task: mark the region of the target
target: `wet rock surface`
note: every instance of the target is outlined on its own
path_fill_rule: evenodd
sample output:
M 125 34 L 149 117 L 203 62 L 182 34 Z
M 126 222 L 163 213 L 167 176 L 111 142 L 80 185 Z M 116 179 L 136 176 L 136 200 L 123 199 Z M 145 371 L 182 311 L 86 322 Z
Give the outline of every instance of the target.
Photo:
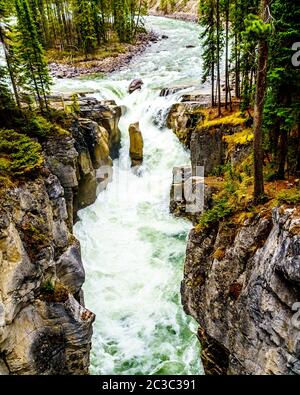
M 194 130 L 196 126 L 203 118 L 203 109 L 207 108 L 207 104 L 202 102 L 183 102 L 181 103 L 177 103 L 172 106 L 169 112 L 167 120 L 167 126 L 174 132 L 181 142 L 189 149 L 191 145 L 191 137 Z
M 112 159 L 117 158 L 121 142 L 121 134 L 118 125 L 122 112 L 121 108 L 112 101 L 99 101 L 92 97 L 83 97 L 78 100 L 78 104 L 80 108 L 78 119 L 73 121 L 70 128 L 71 136 L 63 137 L 60 139 L 49 139 L 45 144 L 45 151 L 46 161 L 50 171 L 58 177 L 65 191 L 65 197 L 67 204 L 69 228 L 76 221 L 78 210 L 86 207 L 95 202 L 98 183 L 112 165 Z M 56 109 L 65 108 L 72 105 L 72 97 L 57 97 L 52 99 L 51 103 Z
M 140 79 L 134 79 L 130 84 L 128 90 L 129 94 L 132 94 L 134 91 L 139 90 L 141 89 L 144 84 L 142 80 Z
M 139 126 L 139 122 L 135 123 L 134 123 L 129 126 L 130 146 L 130 155 L 132 167 L 140 166 L 142 164 L 143 160 L 143 149 L 144 145 L 142 133 Z

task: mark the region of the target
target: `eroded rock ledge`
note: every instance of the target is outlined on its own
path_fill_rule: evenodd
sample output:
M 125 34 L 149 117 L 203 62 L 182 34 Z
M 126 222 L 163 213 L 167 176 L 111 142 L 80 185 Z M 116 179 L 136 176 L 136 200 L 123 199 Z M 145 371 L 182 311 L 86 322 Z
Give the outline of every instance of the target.
M 71 134 L 47 140 L 44 144 L 45 165 L 41 176 L 23 181 L 17 181 L 1 187 L 0 192 L 0 317 L 0 374 L 88 374 L 92 329 L 92 325 L 95 315 L 84 307 L 83 293 L 81 288 L 85 278 L 79 243 L 72 234 L 72 226 L 78 210 L 90 204 L 95 200 L 97 187 L 96 170 L 102 165 L 111 165 L 111 155 L 116 155 L 120 141 L 118 123 L 122 110 L 113 103 L 100 103 L 89 98 L 81 100 L 80 116 L 70 126 Z

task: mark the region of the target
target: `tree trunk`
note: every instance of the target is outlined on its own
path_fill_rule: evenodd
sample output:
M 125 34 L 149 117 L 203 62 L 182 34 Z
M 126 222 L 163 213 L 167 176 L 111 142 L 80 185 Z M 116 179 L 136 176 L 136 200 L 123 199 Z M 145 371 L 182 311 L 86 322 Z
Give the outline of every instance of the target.
M 229 70 L 228 66 L 229 50 L 229 0 L 227 0 L 226 5 L 226 40 L 225 59 L 225 108 L 227 111 L 228 107 L 228 100 L 230 87 L 229 80 Z
M 235 93 L 236 99 L 239 99 L 240 97 L 240 73 L 239 60 L 238 41 L 238 35 L 236 32 L 235 37 Z
M 19 109 L 21 109 L 21 105 L 19 97 L 18 90 L 14 76 L 13 70 L 12 69 L 11 62 L 7 45 L 5 42 L 4 35 L 1 26 L 0 27 L 0 41 L 2 42 L 5 56 L 7 67 L 12 85 L 16 103 Z
M 218 115 L 220 118 L 221 114 L 221 88 L 220 69 L 220 7 L 219 0 L 217 0 L 216 2 L 216 6 L 217 26 L 217 73 L 217 80 L 218 100 Z
M 286 130 L 282 130 L 280 134 L 279 154 L 278 167 L 278 171 L 277 176 L 279 180 L 284 180 L 285 178 L 285 167 L 287 155 L 287 149 L 288 137 L 287 132 Z
M 215 87 L 215 71 L 214 64 L 212 64 L 212 68 L 211 85 L 211 93 L 212 107 L 216 106 L 215 105 L 215 95 L 214 91 Z
M 263 114 L 266 90 L 267 88 L 267 73 L 268 51 L 268 41 L 264 38 L 259 41 L 258 54 L 258 65 L 256 89 L 254 116 L 254 202 L 256 205 L 264 194 L 263 165 L 262 133 L 263 119 Z M 262 0 L 261 8 L 262 17 L 265 21 L 266 10 L 270 0 Z

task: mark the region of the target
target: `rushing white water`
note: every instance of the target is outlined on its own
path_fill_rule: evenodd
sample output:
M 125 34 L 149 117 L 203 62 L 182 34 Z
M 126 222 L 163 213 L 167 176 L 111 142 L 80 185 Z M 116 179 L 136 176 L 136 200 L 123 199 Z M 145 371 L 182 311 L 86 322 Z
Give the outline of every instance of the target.
M 94 91 L 95 97 L 116 100 L 118 104 L 127 106 L 127 114 L 121 119 L 122 145 L 119 159 L 114 161 L 114 179 L 105 192 L 101 193 L 93 206 L 80 211 L 80 220 L 75 227 L 75 233 L 81 243 L 87 278 L 84 288 L 87 307 L 95 313 L 97 317 L 94 328 L 91 368 L 92 374 L 202 374 L 199 357 L 199 350 L 196 334 L 197 325 L 184 314 L 180 301 L 180 285 L 183 275 L 183 266 L 187 236 L 191 226 L 189 222 L 172 217 L 169 213 L 169 195 L 173 166 L 189 164 L 189 155 L 172 132 L 162 126 L 168 108 L 179 99 L 179 93 L 165 98 L 158 96 L 161 88 L 179 84 L 199 86 L 201 71 L 198 27 L 194 24 L 167 19 L 150 17 L 146 23 L 161 34 L 166 34 L 169 38 L 153 45 L 125 69 L 110 76 L 106 79 L 91 77 L 86 79 L 58 80 L 55 91 Z M 141 175 L 135 175 L 130 168 L 128 127 L 130 123 L 139 121 L 144 138 L 144 162 Z M 127 95 L 127 89 L 130 81 L 136 77 L 144 79 L 143 90 Z M 185 48 L 193 44 L 196 48 Z

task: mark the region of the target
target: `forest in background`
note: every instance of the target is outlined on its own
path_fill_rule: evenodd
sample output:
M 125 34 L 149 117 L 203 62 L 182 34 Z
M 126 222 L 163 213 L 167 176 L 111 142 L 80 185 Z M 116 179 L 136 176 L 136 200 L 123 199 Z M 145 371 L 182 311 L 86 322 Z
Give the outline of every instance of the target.
M 141 16 L 145 13 L 145 2 L 136 0 L 73 0 L 69 1 L 57 0 L 0 0 L 0 39 L 5 50 L 6 65 L 0 69 L 1 77 L 1 91 L 0 106 L 4 108 L 8 105 L 10 94 L 4 77 L 8 74 L 13 88 L 14 100 L 17 107 L 21 109 L 21 102 L 29 105 L 33 94 L 37 97 L 40 111 L 47 110 L 47 95 L 50 89 L 50 80 L 46 55 L 50 49 L 58 52 L 67 51 L 74 53 L 84 53 L 86 58 L 104 45 L 117 41 L 121 43 L 132 43 L 140 29 L 143 29 Z M 15 24 L 13 18 L 17 19 Z
M 265 197 L 264 179 L 283 179 L 292 175 L 299 176 L 300 167 L 299 150 L 300 77 L 299 69 L 292 64 L 293 44 L 299 41 L 300 7 L 293 0 L 199 0 L 199 22 L 202 28 L 201 39 L 203 46 L 202 56 L 204 63 L 203 82 L 208 81 L 211 85 L 211 101 L 219 118 L 239 108 L 253 132 L 254 148 L 253 168 L 254 200 L 258 202 Z M 133 42 L 138 31 L 142 26 L 142 16 L 146 11 L 146 2 L 137 0 L 75 0 L 69 1 L 55 0 L 0 0 L 0 38 L 4 48 L 6 64 L 0 68 L 0 103 L 1 127 L 16 129 L 22 133 L 33 126 L 21 127 L 17 125 L 29 124 L 33 118 L 36 129 L 42 129 L 35 134 L 42 135 L 52 130 L 47 122 L 51 119 L 48 101 L 51 83 L 46 55 L 49 50 L 63 51 L 69 48 L 87 55 L 110 41 Z M 11 23 L 14 16 L 16 23 Z
M 199 20 L 203 30 L 201 34 L 204 66 L 203 82 L 209 81 L 211 85 L 211 98 L 212 106 L 217 108 L 217 116 L 220 117 L 238 105 L 243 116 L 248 118 L 248 124 L 253 129 L 254 151 L 254 198 L 257 202 L 264 198 L 264 176 L 269 180 L 284 179 L 288 176 L 299 176 L 300 166 L 300 71 L 292 61 L 295 52 L 293 48 L 300 39 L 300 8 L 298 3 L 292 0 L 199 0 Z

